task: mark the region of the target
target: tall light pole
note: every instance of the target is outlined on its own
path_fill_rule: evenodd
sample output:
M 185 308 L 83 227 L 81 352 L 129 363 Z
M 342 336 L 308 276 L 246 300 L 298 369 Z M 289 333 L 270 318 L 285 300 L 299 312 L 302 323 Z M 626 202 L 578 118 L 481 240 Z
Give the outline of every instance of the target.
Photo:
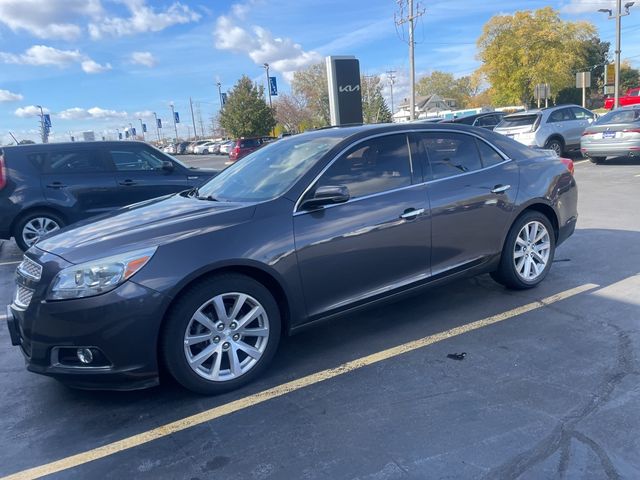
M 600 9 L 597 11 L 609 14 L 608 15 L 608 19 L 616 19 L 616 39 L 615 62 L 614 101 L 614 108 L 618 108 L 619 106 L 620 69 L 621 45 L 621 17 L 629 15 L 630 13 L 629 9 L 633 6 L 635 2 L 628 2 L 624 5 L 625 11 L 623 14 L 622 9 L 622 0 L 616 0 L 616 11 L 614 15 L 611 9 Z
M 178 140 L 178 136 L 176 120 L 175 114 L 174 103 L 172 102 L 170 102 L 170 107 L 171 109 L 174 126 L 175 134 L 175 141 L 177 144 Z
M 269 68 L 269 64 L 264 62 L 263 67 L 265 68 L 267 81 L 267 88 L 269 103 L 270 108 L 272 108 L 272 102 L 270 85 Z
M 189 99 L 190 103 L 190 109 L 191 113 L 195 139 L 197 142 L 198 138 L 196 127 L 195 118 L 193 108 L 193 104 L 191 96 Z
M 144 126 L 143 122 L 141 118 L 137 119 L 139 120 L 141 128 L 141 132 L 143 140 L 144 141 L 146 141 L 145 137 Z
M 161 139 L 160 134 L 158 123 L 158 120 L 156 112 L 153 112 L 155 123 L 155 127 L 156 129 L 158 142 L 160 143 Z
M 393 86 L 395 82 L 395 72 L 394 70 L 390 70 L 386 72 L 389 82 L 390 88 L 391 110 L 392 116 L 393 118 L 394 110 L 394 101 L 393 90 Z
M 38 107 L 40 111 L 40 117 L 41 137 L 42 143 L 48 143 L 48 135 L 46 131 L 44 116 L 43 107 L 40 105 L 36 105 L 37 109 Z

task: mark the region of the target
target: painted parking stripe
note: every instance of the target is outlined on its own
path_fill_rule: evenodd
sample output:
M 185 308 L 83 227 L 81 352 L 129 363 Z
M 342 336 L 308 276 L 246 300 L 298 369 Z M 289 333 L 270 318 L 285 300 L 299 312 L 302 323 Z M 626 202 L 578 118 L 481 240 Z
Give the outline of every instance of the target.
M 21 263 L 21 260 L 16 260 L 18 261 L 0 262 L 0 266 L 2 266 L 15 265 Z
M 274 387 L 263 391 L 202 412 L 85 452 L 74 455 L 43 465 L 12 474 L 0 480 L 18 480 L 33 479 L 70 469 L 147 443 L 257 405 L 309 386 L 314 385 L 376 363 L 485 327 L 504 321 L 599 287 L 594 284 L 585 284 L 545 298 L 474 322 L 403 344 L 348 362 L 337 367 L 321 371 Z

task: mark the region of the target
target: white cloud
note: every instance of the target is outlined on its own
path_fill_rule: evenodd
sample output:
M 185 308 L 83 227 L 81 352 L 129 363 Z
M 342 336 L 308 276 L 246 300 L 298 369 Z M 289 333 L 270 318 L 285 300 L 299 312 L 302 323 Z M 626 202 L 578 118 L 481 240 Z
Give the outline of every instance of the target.
M 154 112 L 153 112 L 149 110 L 144 110 L 146 111 L 137 111 L 133 113 L 133 117 L 136 118 L 149 118 L 154 116 Z
M 41 114 L 40 108 L 34 105 L 29 105 L 31 106 L 20 107 L 15 110 L 14 114 L 19 117 L 23 118 L 36 116 Z M 43 113 L 49 113 L 49 110 L 47 108 L 43 108 Z
M 580 0 L 571 0 L 563 5 L 562 4 L 561 10 L 563 13 L 572 14 L 595 13 L 601 8 L 612 9 L 614 8 L 614 0 L 591 0 L 587 2 Z
M 294 72 L 322 60 L 322 56 L 316 51 L 305 51 L 301 46 L 289 38 L 274 37 L 271 32 L 260 26 L 253 26 L 250 31 L 236 24 L 236 20 L 232 15 L 228 16 L 220 16 L 217 20 L 214 32 L 216 48 L 233 52 L 247 54 L 258 66 L 268 62 L 271 68 L 282 73 L 285 78 L 290 81 Z M 243 13 L 241 6 L 235 5 L 232 11 Z
M 145 0 L 129 0 L 123 3 L 130 12 L 130 16 L 126 18 L 122 17 L 104 17 L 98 22 L 90 23 L 88 27 L 90 35 L 93 39 L 99 39 L 105 36 L 123 36 L 146 32 L 157 32 L 178 24 L 184 24 L 197 21 L 201 18 L 200 14 L 179 2 L 175 2 L 165 10 L 156 12 L 153 7 L 147 6 Z
M 8 90 L 4 90 L 0 89 L 0 103 L 2 102 L 6 102 L 19 101 L 23 99 L 23 95 L 16 93 L 14 93 Z
M 82 53 L 78 50 L 62 50 L 43 45 L 34 45 L 28 49 L 23 53 L 19 54 L 4 52 L 0 52 L 0 62 L 14 64 L 37 66 L 55 66 L 60 68 L 64 68 L 76 63 L 81 65 L 82 70 L 90 74 L 100 73 L 112 69 L 110 64 L 101 65 Z
M 130 57 L 131 63 L 145 66 L 150 68 L 155 66 L 157 62 L 155 58 L 151 52 L 144 51 L 146 52 L 139 51 L 141 52 L 133 52 Z
M 90 74 L 95 74 L 104 72 L 112 69 L 111 64 L 107 63 L 103 65 L 100 64 L 91 59 L 87 59 L 81 63 L 81 67 L 84 72 Z
M 97 17 L 103 14 L 103 9 L 100 0 L 0 0 L 0 23 L 4 24 L 14 32 L 25 31 L 38 38 L 48 38 L 68 40 L 77 39 L 81 34 L 82 28 L 73 21 L 81 17 Z
M 95 107 L 88 109 L 74 107 L 62 111 L 56 115 L 57 117 L 64 120 L 85 120 L 92 119 L 105 120 L 124 119 L 128 117 L 127 111 L 119 111 Z

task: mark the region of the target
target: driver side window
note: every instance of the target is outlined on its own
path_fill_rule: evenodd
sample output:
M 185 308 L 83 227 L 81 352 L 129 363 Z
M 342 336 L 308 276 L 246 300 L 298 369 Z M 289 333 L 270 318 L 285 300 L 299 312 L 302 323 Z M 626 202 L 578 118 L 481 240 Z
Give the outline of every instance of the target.
M 162 160 L 154 155 L 150 152 L 143 150 L 134 150 L 114 149 L 109 151 L 115 167 L 117 171 L 145 171 L 162 170 Z
M 407 138 L 406 134 L 396 134 L 370 139 L 356 145 L 333 163 L 317 182 L 316 187 L 325 186 L 347 186 L 352 199 L 412 185 L 412 167 Z

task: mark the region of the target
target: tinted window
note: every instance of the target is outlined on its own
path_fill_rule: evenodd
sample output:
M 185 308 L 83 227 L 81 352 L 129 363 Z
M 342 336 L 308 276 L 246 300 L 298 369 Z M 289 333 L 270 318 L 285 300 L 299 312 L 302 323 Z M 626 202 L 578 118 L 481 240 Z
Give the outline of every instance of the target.
M 46 160 L 47 156 L 46 153 L 35 153 L 27 155 L 28 160 L 34 164 L 39 170 L 44 170 L 46 165 Z
M 501 128 L 512 128 L 516 127 L 529 126 L 534 124 L 538 118 L 538 114 L 534 114 L 530 115 L 520 115 L 510 116 L 504 117 L 499 126 Z
M 81 150 L 72 149 L 74 150 L 57 150 L 50 153 L 49 160 L 46 170 L 49 173 L 87 173 L 105 171 L 106 169 L 97 151 Z
M 617 124 L 621 124 L 632 123 L 640 120 L 640 109 L 620 109 L 608 113 L 599 118 L 595 123 L 596 125 Z
M 488 167 L 500 163 L 504 161 L 503 157 L 495 150 L 483 141 L 476 139 L 477 146 L 481 157 L 483 167 Z
M 407 137 L 402 134 L 375 138 L 360 143 L 334 162 L 319 180 L 317 186 L 343 185 L 348 187 L 351 197 L 355 198 L 373 194 L 411 185 L 412 181 L 411 161 L 408 150 Z
M 581 108 L 572 108 L 573 113 L 576 119 L 579 120 L 585 120 L 590 118 L 594 118 L 594 114 L 590 112 Z
M 570 108 L 560 109 L 555 111 L 551 113 L 547 121 L 548 123 L 574 120 L 575 118 Z
M 497 119 L 495 115 L 486 115 L 488 116 L 479 117 L 476 121 L 475 125 L 480 127 L 493 126 L 497 124 L 498 123 Z
M 254 148 L 260 146 L 261 143 L 259 139 L 248 139 L 244 140 L 240 140 L 240 148 Z
M 164 159 L 152 152 L 143 149 L 137 150 L 132 150 L 118 149 L 114 148 L 109 150 L 109 152 L 117 171 L 143 171 L 160 170 Z
M 482 165 L 474 137 L 462 134 L 443 132 L 434 132 L 421 135 L 421 139 L 423 146 L 427 153 L 432 173 L 434 179 L 444 178 L 481 169 Z

